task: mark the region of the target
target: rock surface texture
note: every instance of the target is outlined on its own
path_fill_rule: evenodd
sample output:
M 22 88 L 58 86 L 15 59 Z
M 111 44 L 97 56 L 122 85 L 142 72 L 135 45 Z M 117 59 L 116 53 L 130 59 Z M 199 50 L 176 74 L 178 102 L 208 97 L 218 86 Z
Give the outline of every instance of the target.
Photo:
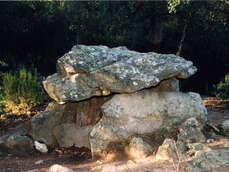
M 180 127 L 178 136 L 178 140 L 181 141 L 186 144 L 189 143 L 203 143 L 207 140 L 206 139 L 201 130 L 202 130 L 201 124 L 199 124 L 199 122 L 193 117 L 189 119 Z
M 88 136 L 91 130 L 92 130 L 92 126 L 87 126 L 81 127 L 77 125 L 74 123 L 66 123 L 68 124 L 57 125 L 59 126 L 55 127 L 53 132 L 56 139 L 57 139 L 58 145 L 61 145 L 61 147 L 69 147 L 73 146 L 80 147 L 86 147 L 90 149 L 90 145 Z
M 192 62 L 186 60 L 181 57 L 170 54 L 159 54 L 151 52 L 147 53 L 141 53 L 129 50 L 125 47 L 109 48 L 105 46 L 92 46 L 78 45 L 73 47 L 71 51 L 66 54 L 57 61 L 57 73 L 50 76 L 43 82 L 44 87 L 50 97 L 57 101 L 60 104 L 71 101 L 80 101 L 95 96 L 105 96 L 111 93 L 132 93 L 142 89 L 158 85 L 163 80 L 174 77 L 181 78 L 187 78 L 192 75 L 198 70 L 194 67 Z
M 102 116 L 102 113 L 100 107 L 105 101 L 111 99 L 108 97 L 102 97 L 98 98 L 93 98 L 89 100 L 79 102 L 71 103 L 67 103 L 63 105 L 60 105 L 54 102 L 50 103 L 44 112 L 34 116 L 31 121 L 31 128 L 28 134 L 35 140 L 39 141 L 46 144 L 50 147 L 54 147 L 58 146 L 63 147 L 70 147 L 74 145 L 89 147 L 89 141 L 85 138 L 91 130 L 92 126 L 100 120 Z
M 162 145 L 159 147 L 155 158 L 157 159 L 155 160 L 170 160 L 177 159 L 178 154 L 177 156 L 176 144 L 174 140 L 170 139 L 165 139 Z
M 55 164 L 51 166 L 47 171 L 48 172 L 73 172 L 73 170 L 71 169 L 58 164 Z
M 33 116 L 32 120 L 23 125 L 16 128 L 10 131 L 7 135 L 0 137 L 0 152 L 20 155 L 33 153 L 35 151 L 41 151 L 35 148 L 36 146 L 35 141 L 43 143 L 49 147 L 53 148 L 58 147 L 69 147 L 73 146 L 80 147 L 86 147 L 90 148 L 90 145 L 88 135 L 91 130 L 93 125 L 97 123 L 102 117 L 102 112 L 100 106 L 112 97 L 96 97 L 89 100 L 78 102 L 68 103 L 61 105 L 51 101 L 45 111 Z
M 108 146 L 110 142 L 120 142 L 120 141 L 136 134 L 143 135 L 149 133 L 156 135 L 164 135 L 167 133 L 172 133 L 179 130 L 183 123 L 183 122 L 192 117 L 198 121 L 198 127 L 202 127 L 207 119 L 207 112 L 205 107 L 203 104 L 199 94 L 193 93 L 169 92 L 155 92 L 151 90 L 144 90 L 131 94 L 118 94 L 116 95 L 102 106 L 103 114 L 102 118 L 95 126 L 92 130 L 90 134 L 91 151 L 93 155 L 99 154 Z
M 125 151 L 129 158 L 134 159 L 140 159 L 145 158 L 153 152 L 152 148 L 148 143 L 144 142 L 142 138 L 138 137 L 133 137 L 130 141 L 130 142 L 128 146 Z
M 2 152 L 11 154 L 20 155 L 30 154 L 34 152 L 33 143 L 33 142 L 30 138 L 26 136 L 22 136 L 15 133 L 16 134 L 7 135 L 0 137 L 0 149 Z
M 229 153 L 224 150 L 216 152 L 205 145 L 206 139 L 202 132 L 202 130 L 207 120 L 207 111 L 199 94 L 195 93 L 185 93 L 179 92 L 179 81 L 175 78 L 187 78 L 194 74 L 197 70 L 193 63 L 182 58 L 171 54 L 142 53 L 131 51 L 124 47 L 111 48 L 104 46 L 92 46 L 78 45 L 73 47 L 71 51 L 66 54 L 57 61 L 57 73 L 50 76 L 43 82 L 44 87 L 47 92 L 56 102 L 50 103 L 44 112 L 37 115 L 33 116 L 32 120 L 25 125 L 17 128 L 4 136 L 0 137 L 0 152 L 20 154 L 22 152 L 26 152 L 30 153 L 34 151 L 34 147 L 41 152 L 47 152 L 53 148 L 60 147 L 69 147 L 73 146 L 90 148 L 93 157 L 108 154 L 110 149 L 118 148 L 125 153 L 132 159 L 139 159 L 148 157 L 152 153 L 157 151 L 156 160 L 169 160 L 174 159 L 179 160 L 189 158 L 186 164 L 189 171 L 204 168 L 209 169 L 224 165 L 229 161 Z M 72 171 L 72 170 L 58 165 L 54 165 L 47 171 Z M 229 122 L 225 122 L 221 127 L 226 136 L 229 131 Z M 108 169 L 105 168 L 101 171 L 117 171 L 116 168 L 107 167 Z M 48 147 L 44 150 L 40 149 L 42 145 Z M 176 142 L 171 139 L 176 137 Z
M 42 153 L 47 153 L 48 151 L 48 149 L 46 145 L 42 143 L 40 143 L 37 141 L 35 141 L 34 144 L 36 150 Z
M 219 127 L 221 131 L 224 135 L 229 136 L 229 120 L 224 120 L 226 121 L 222 122 L 223 123 L 219 125 Z
M 196 153 L 193 159 L 186 162 L 187 170 L 189 172 L 202 172 L 204 168 L 205 171 L 209 170 L 209 171 L 215 168 L 218 168 L 224 166 L 228 166 L 229 162 L 229 154 L 228 150 L 224 149 L 219 149 L 221 150 L 214 150 L 200 151 L 196 152 Z

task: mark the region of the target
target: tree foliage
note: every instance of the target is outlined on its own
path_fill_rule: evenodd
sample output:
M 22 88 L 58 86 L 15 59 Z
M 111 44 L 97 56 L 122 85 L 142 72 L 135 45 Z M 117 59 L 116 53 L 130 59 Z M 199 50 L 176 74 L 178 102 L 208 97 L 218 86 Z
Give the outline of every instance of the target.
M 8 64 L 9 68 L 13 67 L 18 63 L 36 67 L 39 71 L 45 75 L 55 72 L 55 66 L 56 60 L 69 50 L 73 45 L 78 44 L 96 45 L 103 44 L 111 47 L 118 46 L 126 46 L 131 49 L 144 52 L 150 51 L 154 51 L 162 53 L 172 53 L 180 55 L 187 59 L 192 60 L 199 70 L 196 76 L 193 77 L 193 84 L 191 84 L 194 89 L 206 90 L 207 87 L 219 81 L 219 77 L 224 75 L 227 71 L 227 66 L 224 64 L 229 64 L 227 45 L 229 44 L 229 5 L 228 0 L 212 1 L 178 0 L 156 1 L 103 1 L 92 0 L 88 1 L 30 1 L 0 2 L 0 59 Z M 213 68 L 216 68 L 217 72 L 214 72 Z
M 199 72 L 195 77 L 193 87 L 197 88 L 198 87 L 202 90 L 206 90 L 206 92 L 209 92 L 210 87 L 219 80 L 220 76 L 224 75 L 228 70 L 224 63 L 228 64 L 228 51 L 226 51 L 227 44 L 229 43 L 229 5 L 227 0 L 217 1 L 206 1 L 184 0 L 168 0 L 168 7 L 173 19 L 176 20 L 176 31 L 174 35 L 178 37 L 177 44 L 176 53 L 189 59 L 193 61 L 198 68 Z

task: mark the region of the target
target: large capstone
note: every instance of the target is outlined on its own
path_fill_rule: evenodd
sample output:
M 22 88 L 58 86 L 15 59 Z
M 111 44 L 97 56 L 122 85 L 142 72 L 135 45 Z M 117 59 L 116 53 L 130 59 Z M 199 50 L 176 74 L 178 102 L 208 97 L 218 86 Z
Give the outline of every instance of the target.
M 203 126 L 207 119 L 207 112 L 205 107 L 202 102 L 200 95 L 196 93 L 167 92 L 155 92 L 149 89 L 130 94 L 118 94 L 116 95 L 102 106 L 103 114 L 102 119 L 95 125 L 90 134 L 91 151 L 94 157 L 102 153 L 111 142 L 119 142 L 129 138 L 134 135 L 142 135 L 152 133 L 150 134 L 158 135 L 162 136 L 168 134 L 174 135 L 179 129 L 187 119 L 194 118 L 198 121 L 198 127 Z
M 110 48 L 106 46 L 92 46 L 78 45 L 73 47 L 71 51 L 67 53 L 57 61 L 57 73 L 50 76 L 43 82 L 44 87 L 50 97 L 57 101 L 59 103 L 63 103 L 71 101 L 80 101 L 95 96 L 103 96 L 111 94 L 112 92 L 117 93 L 131 93 L 147 88 L 158 85 L 163 80 L 174 77 L 181 78 L 187 78 L 192 75 L 198 70 L 194 67 L 192 62 L 188 61 L 181 57 L 170 54 L 158 54 L 153 52 L 145 53 L 140 53 L 135 51 L 131 51 L 124 47 Z

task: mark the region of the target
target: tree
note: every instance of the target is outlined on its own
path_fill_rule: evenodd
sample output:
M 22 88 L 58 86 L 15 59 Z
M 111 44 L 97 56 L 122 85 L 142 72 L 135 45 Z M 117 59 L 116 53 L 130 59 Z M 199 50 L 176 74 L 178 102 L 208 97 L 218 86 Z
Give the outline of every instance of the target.
M 69 11 L 69 19 L 73 19 L 70 23 L 72 30 L 77 36 L 76 42 L 86 44 L 91 43 L 100 44 L 104 44 L 112 47 L 117 46 L 124 45 L 132 49 L 143 51 L 147 49 L 151 51 L 156 44 L 160 43 L 162 35 L 162 24 L 163 16 L 168 15 L 167 7 L 167 3 L 164 1 L 159 2 L 145 1 L 141 2 L 137 1 L 88 1 L 86 2 L 67 2 L 71 4 L 68 9 Z
M 185 55 L 186 58 L 192 60 L 199 70 L 196 76 L 194 76 L 193 83 L 195 84 L 194 88 L 199 88 L 205 92 L 205 93 L 209 93 L 210 89 L 209 86 L 212 86 L 215 82 L 219 80 L 219 76 L 225 75 L 226 69 L 223 64 L 228 60 L 228 53 L 226 50 L 226 46 L 229 42 L 228 35 L 229 37 L 229 24 L 228 20 L 229 8 L 228 1 L 225 0 L 221 1 L 205 1 L 183 0 L 178 1 L 174 0 L 170 0 L 168 3 L 170 13 L 171 13 L 173 20 L 177 21 L 176 27 L 176 32 L 179 31 L 180 35 L 180 39 L 178 45 L 177 52 L 176 50 L 177 55 Z
M 212 1 L 205 1 L 185 0 L 168 0 L 168 8 L 170 13 L 179 18 L 179 20 L 183 26 L 181 37 L 180 41 L 179 42 L 178 49 L 176 54 L 179 55 L 181 54 L 183 44 L 186 34 L 187 29 L 193 19 L 196 20 L 194 19 L 198 17 L 202 20 L 200 22 L 206 27 L 211 27 L 212 22 L 213 23 L 217 23 L 226 25 L 227 20 L 227 16 L 226 15 L 228 11 L 228 2 L 227 0 L 217 1 L 216 0 Z

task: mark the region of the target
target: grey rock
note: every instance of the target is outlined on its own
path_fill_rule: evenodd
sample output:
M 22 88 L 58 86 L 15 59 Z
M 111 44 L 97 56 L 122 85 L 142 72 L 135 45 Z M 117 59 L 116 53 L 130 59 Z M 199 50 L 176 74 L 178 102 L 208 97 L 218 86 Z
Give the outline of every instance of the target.
M 48 151 L 48 147 L 44 144 L 37 141 L 34 142 L 35 149 L 42 153 L 47 153 Z
M 172 79 L 167 79 L 160 82 L 157 86 L 153 87 L 152 88 L 153 91 L 170 91 L 168 92 L 177 91 L 177 93 L 180 89 L 179 88 L 179 80 L 175 78 L 170 78 Z
M 195 153 L 197 151 L 206 149 L 206 147 L 205 149 L 206 145 L 202 143 L 190 143 L 192 144 L 188 144 L 188 147 L 189 149 L 194 151 Z M 208 148 L 208 147 L 207 146 L 207 148 Z M 210 149 L 210 148 L 209 147 L 209 149 Z
M 59 113 L 55 113 L 47 111 L 45 111 L 32 117 L 31 124 L 32 128 L 30 133 L 33 139 L 43 143 L 51 147 L 54 147 L 58 145 L 57 141 L 56 141 L 55 137 L 52 132 L 54 127 L 60 123 L 62 118 L 63 114 Z
M 156 158 L 157 162 L 159 160 L 164 160 L 162 161 L 167 160 L 172 161 L 173 159 L 177 159 L 178 157 L 176 145 L 175 141 L 171 139 L 165 139 L 163 143 L 158 149 L 157 153 L 156 154 Z
M 206 143 L 212 143 L 216 141 L 213 139 L 208 139 L 207 138 Z
M 203 125 L 198 122 L 194 117 L 187 119 L 184 123 L 179 130 L 180 133 L 178 135 L 178 140 L 184 142 L 185 144 L 190 143 L 194 143 L 198 142 L 203 143 L 207 140 L 206 139 L 201 130 Z
M 217 149 L 219 150 L 215 150 L 201 151 L 203 152 L 197 155 L 199 156 L 195 156 L 192 160 L 190 160 L 185 163 L 187 168 L 187 171 L 190 172 L 195 172 L 202 169 L 206 171 L 207 170 L 211 170 L 215 168 L 218 168 L 222 166 L 227 165 L 229 164 L 229 154 L 228 150 L 222 149 Z
M 8 153 L 14 154 L 18 155 L 31 153 L 34 151 L 33 148 L 33 140 L 29 137 L 29 133 L 31 129 L 31 127 L 30 122 L 26 122 L 26 123 L 15 128 L 9 130 L 7 134 L 3 136 L 0 137 L 0 152 L 2 152 L 4 156 L 5 155 Z
M 101 118 L 102 114 L 100 107 L 105 101 L 110 99 L 110 97 L 97 97 L 89 100 L 73 103 L 67 103 L 63 105 L 58 104 L 54 102 L 50 103 L 44 112 L 42 112 L 34 116 L 31 121 L 31 128 L 29 134 L 33 139 L 43 143 L 50 147 L 54 147 L 61 146 L 66 147 L 71 141 L 76 140 L 76 136 L 72 136 L 72 140 L 67 141 L 63 141 L 62 135 L 69 138 L 71 133 L 72 135 L 74 130 L 67 130 L 62 126 L 68 126 L 74 124 L 82 133 L 84 129 L 80 130 L 79 128 L 81 127 L 93 125 L 98 122 Z M 60 131 L 61 129 L 65 129 L 61 133 Z M 75 128 L 74 132 L 77 129 Z
M 34 152 L 33 143 L 33 142 L 30 138 L 26 136 L 22 136 L 17 134 L 13 134 L 11 135 L 7 135 L 0 137 L 0 151 L 3 152 L 17 155 L 21 155 L 30 154 Z
M 47 171 L 48 172 L 73 172 L 73 170 L 69 168 L 62 166 L 58 164 L 55 164 L 51 166 Z
M 29 134 L 27 133 L 29 133 L 31 129 L 31 125 L 29 121 L 27 122 L 22 125 L 20 125 L 14 128 L 10 129 L 9 130 L 7 134 L 8 135 L 12 135 L 10 134 L 25 136 Z
M 229 136 L 229 120 L 226 120 L 222 122 L 223 123 L 219 125 L 219 127 L 223 135 Z
M 175 149 L 176 147 L 176 152 L 178 160 L 179 161 L 181 161 L 187 158 L 187 151 L 189 150 L 188 146 L 181 141 L 177 140 L 176 142 L 176 146 Z
M 185 153 L 189 156 L 198 156 L 198 154 L 199 154 L 204 151 L 204 152 L 211 151 L 211 148 L 206 145 L 207 144 L 199 143 L 189 143 L 188 145 L 187 143 L 188 151 Z
M 152 133 L 158 135 L 165 135 L 170 132 L 178 130 L 183 123 L 183 122 L 192 117 L 196 118 L 201 126 L 206 122 L 207 118 L 207 112 L 205 107 L 202 103 L 202 101 L 199 94 L 193 93 L 167 92 L 155 92 L 151 90 L 144 90 L 136 93 L 130 94 L 124 94 L 116 95 L 102 106 L 103 111 L 103 115 L 102 119 L 98 122 L 92 130 L 89 137 L 91 145 L 91 150 L 93 155 L 100 154 L 106 147 L 110 142 L 118 142 L 121 140 L 126 139 L 130 136 L 137 134 L 141 134 Z M 165 130 L 165 133 L 160 132 Z
M 188 149 L 187 145 L 186 145 L 181 141 L 177 140 L 176 145 L 179 156 L 180 155 L 184 154 Z
M 130 158 L 133 159 L 140 159 L 145 158 L 150 155 L 153 151 L 152 147 L 147 143 L 143 141 L 143 139 L 139 137 L 133 137 L 130 141 L 130 142 L 128 146 L 125 150 L 125 151 Z
M 20 154 L 24 154 L 29 153 L 34 151 L 34 141 L 36 141 L 45 144 L 48 148 L 63 147 L 69 147 L 73 145 L 81 147 L 82 146 L 89 147 L 88 134 L 90 131 L 92 126 L 96 124 L 100 120 L 102 116 L 102 112 L 100 108 L 102 104 L 111 98 L 112 96 L 106 97 L 97 97 L 87 100 L 79 102 L 70 102 L 63 105 L 58 104 L 54 102 L 49 103 L 49 104 L 45 111 L 33 116 L 32 120 L 28 122 L 23 125 L 10 130 L 5 136 L 0 137 L 0 152 L 4 153 Z M 46 153 L 49 149 L 44 149 Z
M 208 139 L 211 143 L 213 140 L 213 142 L 217 140 L 219 140 L 220 136 L 221 135 L 217 135 L 218 133 L 216 135 L 216 132 L 211 130 L 206 132 L 205 133 L 207 138 L 210 138 Z
M 56 127 L 55 127 L 53 132 L 55 137 L 57 140 L 58 144 L 62 147 L 69 147 L 73 146 L 78 147 L 86 147 L 90 149 L 89 136 L 90 131 L 92 130 L 92 126 L 87 126 L 81 127 L 73 123 L 68 123 L 66 124 L 62 124 Z
M 105 46 L 92 46 L 78 45 L 73 47 L 71 51 L 67 53 L 57 61 L 57 73 L 54 74 L 48 77 L 43 82 L 44 87 L 49 96 L 61 104 L 71 101 L 80 101 L 95 96 L 106 96 L 113 92 L 116 93 L 131 93 L 147 88 L 158 85 L 163 80 L 174 77 L 181 78 L 187 78 L 194 74 L 197 70 L 191 61 L 188 61 L 181 57 L 170 54 L 159 54 L 151 52 L 147 53 L 141 53 L 129 50 L 125 47 L 109 48 Z
M 35 165 L 39 165 L 44 163 L 44 160 L 39 160 L 34 163 Z

